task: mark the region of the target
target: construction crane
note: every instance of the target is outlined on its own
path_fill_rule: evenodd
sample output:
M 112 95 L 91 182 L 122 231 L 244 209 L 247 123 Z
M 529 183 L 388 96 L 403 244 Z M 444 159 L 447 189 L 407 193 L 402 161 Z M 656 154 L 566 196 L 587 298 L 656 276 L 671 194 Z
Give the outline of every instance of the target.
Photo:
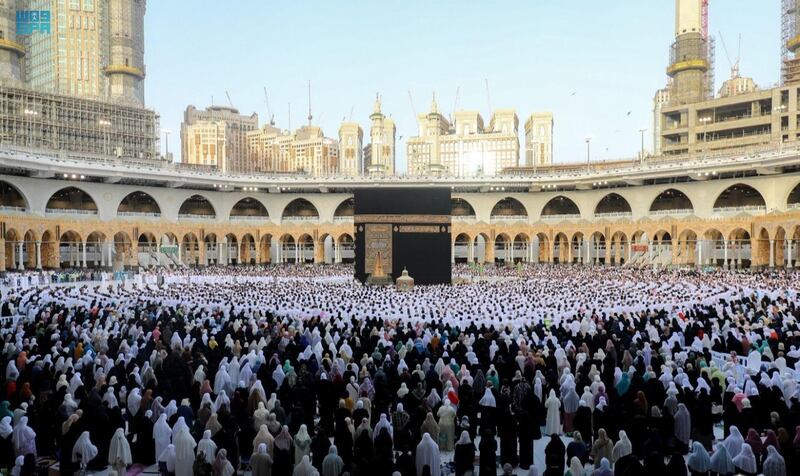
M 266 87 L 264 87 L 264 93 L 266 106 L 269 118 L 269 122 L 271 126 L 275 126 L 275 121 L 274 116 L 271 111 L 268 95 Z
M 412 95 L 409 89 L 408 94 L 408 95 L 410 102 L 410 103 L 415 120 L 417 119 L 417 112 L 414 103 Z
M 225 93 L 229 104 L 231 108 L 234 108 L 231 98 L 227 90 L 226 89 Z
M 489 78 L 485 79 L 485 85 L 487 98 L 487 102 L 489 109 L 489 117 L 491 117 L 492 113 L 492 107 L 488 79 Z
M 739 44 L 738 48 L 737 55 L 735 62 L 732 60 L 721 32 L 719 32 L 719 36 L 721 41 L 727 58 L 730 66 L 731 74 L 731 79 L 739 78 L 740 74 L 740 68 L 741 46 L 741 33 L 739 36 Z

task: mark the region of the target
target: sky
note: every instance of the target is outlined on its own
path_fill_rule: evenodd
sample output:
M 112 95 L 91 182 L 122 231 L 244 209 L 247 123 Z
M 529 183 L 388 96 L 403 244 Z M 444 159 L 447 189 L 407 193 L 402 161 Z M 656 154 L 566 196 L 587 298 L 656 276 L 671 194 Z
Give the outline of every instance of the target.
M 268 120 L 264 92 L 266 86 L 277 127 L 289 128 L 295 129 L 308 121 L 308 80 L 312 86 L 312 114 L 327 136 L 337 138 L 342 119 L 360 122 L 367 138 L 375 93 L 381 93 L 384 113 L 397 121 L 397 163 L 399 171 L 406 171 L 405 138 L 418 134 L 415 114 L 429 111 L 434 91 L 442 114 L 452 115 L 458 90 L 458 110 L 479 110 L 488 125 L 489 109 L 515 108 L 520 119 L 520 145 L 524 149 L 524 122 L 532 111 L 554 112 L 554 161 L 560 163 L 586 160 L 585 137 L 591 136 L 591 160 L 635 157 L 641 146 L 640 129 L 645 128 L 645 149 L 652 148 L 652 99 L 656 90 L 665 86 L 669 47 L 674 39 L 674 0 L 500 0 L 493 2 L 468 0 L 150 0 L 145 19 L 146 104 L 161 114 L 161 129 L 170 130 L 169 151 L 180 157 L 179 130 L 185 108 L 191 104 L 203 109 L 213 103 L 227 105 L 226 91 L 241 114 L 258 113 L 261 125 Z M 731 60 L 735 62 L 741 33 L 741 75 L 753 77 L 762 89 L 778 83 L 780 71 L 780 0 L 711 0 L 709 31 L 717 39 L 716 91 L 731 74 L 720 36 L 727 45 Z

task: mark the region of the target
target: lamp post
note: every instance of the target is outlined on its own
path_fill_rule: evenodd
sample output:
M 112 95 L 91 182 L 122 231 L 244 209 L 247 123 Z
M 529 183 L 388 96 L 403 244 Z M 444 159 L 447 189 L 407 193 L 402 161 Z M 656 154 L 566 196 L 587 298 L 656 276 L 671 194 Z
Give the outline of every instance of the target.
M 108 129 L 111 124 L 110 120 L 104 119 L 100 119 L 98 122 L 99 126 L 102 128 L 104 137 L 103 146 L 103 153 L 106 155 L 111 155 L 109 151 L 109 133 Z
M 585 140 L 587 147 L 587 173 L 591 173 L 590 163 L 591 154 L 590 156 L 591 147 L 590 146 L 592 138 L 591 136 L 586 136 Z
M 644 163 L 645 159 L 644 138 L 644 133 L 648 130 L 645 128 L 638 129 L 640 130 L 639 131 L 641 136 L 641 148 L 640 163 Z
M 33 146 L 32 133 L 32 124 L 34 117 L 38 115 L 38 112 L 32 109 L 25 108 L 24 112 L 28 125 L 27 140 L 29 148 Z
M 167 129 L 162 129 L 163 134 L 164 132 L 165 138 L 165 156 L 168 161 L 169 159 L 169 137 L 172 132 L 171 130 Z

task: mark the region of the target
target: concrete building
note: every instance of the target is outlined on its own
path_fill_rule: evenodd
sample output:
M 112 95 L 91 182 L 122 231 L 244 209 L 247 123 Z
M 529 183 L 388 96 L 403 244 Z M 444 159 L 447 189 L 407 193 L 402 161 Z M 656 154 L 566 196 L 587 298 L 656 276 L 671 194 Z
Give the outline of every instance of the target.
M 391 118 L 387 118 L 381 111 L 381 105 L 380 96 L 376 96 L 373 112 L 370 116 L 371 123 L 370 134 L 370 143 L 364 148 L 364 159 L 367 172 L 373 176 L 391 176 L 395 174 L 396 129 L 395 123 Z
M 206 163 L 195 161 L 202 157 L 206 154 L 193 156 L 189 153 L 191 145 L 190 140 L 198 144 L 206 144 L 211 151 L 211 143 L 204 142 L 215 137 L 220 138 L 213 148 L 217 152 L 216 161 L 217 167 L 221 170 L 239 173 L 255 172 L 256 168 L 249 159 L 247 133 L 258 129 L 258 116 L 255 112 L 251 116 L 240 115 L 236 108 L 221 106 L 211 106 L 204 110 L 199 110 L 193 106 L 188 106 L 184 114 L 184 120 L 181 126 L 181 132 L 182 162 L 187 164 L 210 165 Z M 222 138 L 217 133 L 221 131 L 225 134 Z
M 782 87 L 745 93 L 679 106 L 672 105 L 663 107 L 659 120 L 661 152 L 666 155 L 716 152 L 720 151 L 793 141 L 800 138 L 798 127 L 798 97 L 800 89 L 798 84 Z
M 658 156 L 662 153 L 661 118 L 662 109 L 670 103 L 670 90 L 669 86 L 657 91 L 654 97 L 653 104 L 654 104 L 653 111 L 653 145 L 654 155 Z
M 527 167 L 534 167 L 551 165 L 553 160 L 553 128 L 554 124 L 553 115 L 551 112 L 532 113 L 525 123 L 524 127 L 525 131 L 525 163 L 520 165 Z
M 345 122 L 341 124 L 339 131 L 339 173 L 348 176 L 361 176 L 365 174 L 363 155 L 363 131 L 358 123 L 350 122 Z
M 249 161 L 256 167 L 255 171 L 260 173 L 277 174 L 294 174 L 309 175 L 319 177 L 340 174 L 339 151 L 339 142 L 335 139 L 325 137 L 320 127 L 309 125 L 303 126 L 293 133 L 281 130 L 271 125 L 265 125 L 264 127 L 247 133 L 247 141 L 249 145 Z
M 226 121 L 202 120 L 182 128 L 182 139 L 185 134 L 182 151 L 182 162 L 185 164 L 209 167 L 224 173 L 228 171 L 228 142 L 229 132 Z
M 23 64 L 25 53 L 25 48 L 17 37 L 16 28 L 16 22 L 17 0 L 6 0 L 0 4 L 0 84 L 18 88 L 24 87 L 24 77 Z
M 476 111 L 460 111 L 456 113 L 453 126 L 438 110 L 438 106 L 434 96 L 429 113 L 418 117 L 419 135 L 411 138 L 407 141 L 408 172 L 412 175 L 436 175 L 445 174 L 455 176 L 494 175 L 507 168 L 517 166 L 519 161 L 518 117 L 513 109 L 496 110 L 489 123 L 488 129 L 484 127 L 483 117 Z

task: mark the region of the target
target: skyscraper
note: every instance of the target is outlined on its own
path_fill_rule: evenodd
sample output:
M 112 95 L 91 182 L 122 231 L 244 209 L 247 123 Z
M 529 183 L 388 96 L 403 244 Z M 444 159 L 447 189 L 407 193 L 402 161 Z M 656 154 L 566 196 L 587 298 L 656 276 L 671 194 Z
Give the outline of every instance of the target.
M 390 176 L 395 174 L 396 127 L 394 121 L 383 114 L 381 110 L 381 102 L 380 97 L 376 95 L 373 112 L 370 116 L 371 121 L 370 136 L 370 142 L 365 149 L 364 156 L 367 172 L 371 175 L 383 175 Z

